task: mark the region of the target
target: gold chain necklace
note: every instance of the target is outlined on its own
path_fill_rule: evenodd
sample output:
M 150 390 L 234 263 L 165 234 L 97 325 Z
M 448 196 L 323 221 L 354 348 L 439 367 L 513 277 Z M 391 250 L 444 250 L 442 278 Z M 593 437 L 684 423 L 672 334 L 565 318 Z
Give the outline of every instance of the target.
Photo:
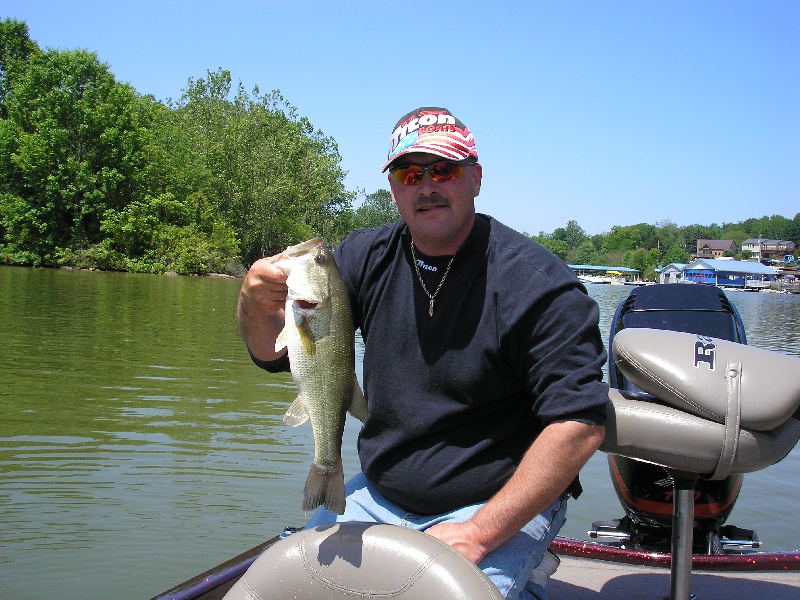
M 455 255 L 451 258 L 447 266 L 444 274 L 433 294 L 429 292 L 421 276 L 421 275 L 415 253 L 413 239 L 410 245 L 414 267 L 418 278 L 423 290 L 430 300 L 429 309 L 429 317 L 432 317 L 434 308 L 434 302 L 436 297 L 441 289 L 444 282 L 449 272 L 455 257 Z

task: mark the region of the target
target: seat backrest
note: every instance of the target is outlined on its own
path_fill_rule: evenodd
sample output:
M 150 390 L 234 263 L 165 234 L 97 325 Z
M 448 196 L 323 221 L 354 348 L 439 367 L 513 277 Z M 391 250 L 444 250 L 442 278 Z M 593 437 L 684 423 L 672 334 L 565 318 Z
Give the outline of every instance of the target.
M 800 409 L 800 358 L 700 335 L 653 329 L 631 328 L 620 331 L 615 337 L 612 348 L 618 368 L 639 388 L 674 407 L 717 423 L 724 423 L 729 400 L 729 391 L 726 376 L 726 364 L 741 363 L 741 428 L 756 431 L 772 431 L 787 422 Z
M 305 530 L 279 541 L 264 552 L 225 596 L 225 600 L 252 600 L 256 598 L 295 598 L 299 600 L 349 600 L 355 598 L 462 600 L 501 600 L 501 594 L 484 573 L 464 557 L 449 546 L 424 533 L 392 525 L 364 523 L 339 523 Z
M 722 290 L 713 286 L 678 284 L 662 284 L 634 288 L 626 298 L 620 302 L 615 312 L 611 326 L 609 342 L 611 346 L 617 333 L 627 328 L 645 328 L 686 332 L 747 344 L 744 326 L 737 310 Z M 612 387 L 635 392 L 640 390 L 628 380 L 617 366 L 612 352 L 609 356 L 609 380 Z

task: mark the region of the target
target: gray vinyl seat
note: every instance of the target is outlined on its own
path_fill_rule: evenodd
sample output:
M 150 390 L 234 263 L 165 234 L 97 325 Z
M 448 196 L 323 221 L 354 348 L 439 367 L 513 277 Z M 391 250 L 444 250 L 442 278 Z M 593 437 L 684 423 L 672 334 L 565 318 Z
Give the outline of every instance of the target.
M 694 511 L 694 490 L 698 478 L 723 479 L 734 473 L 747 473 L 765 468 L 783 459 L 800 440 L 800 359 L 782 354 L 696 334 L 641 328 L 628 328 L 616 334 L 612 346 L 615 360 L 623 375 L 646 394 L 638 394 L 611 389 L 610 394 L 610 411 L 602 451 L 663 466 L 673 479 L 673 513 L 671 563 L 671 600 L 685 600 L 690 597 Z
M 426 534 L 398 526 L 351 522 L 321 526 L 296 533 L 276 543 L 264 552 L 225 596 L 225 600 L 252 600 L 265 598 L 309 600 L 349 600 L 356 598 L 462 600 L 497 600 L 503 598 L 498 590 L 480 569 L 447 545 Z
M 612 389 L 610 395 L 612 408 L 601 450 L 710 478 L 722 478 L 727 473 L 745 473 L 759 470 L 778 462 L 788 454 L 800 438 L 800 359 L 786 355 L 736 343 L 688 333 L 639 328 L 621 330 L 615 337 L 612 348 L 618 365 L 628 379 L 652 397 Z

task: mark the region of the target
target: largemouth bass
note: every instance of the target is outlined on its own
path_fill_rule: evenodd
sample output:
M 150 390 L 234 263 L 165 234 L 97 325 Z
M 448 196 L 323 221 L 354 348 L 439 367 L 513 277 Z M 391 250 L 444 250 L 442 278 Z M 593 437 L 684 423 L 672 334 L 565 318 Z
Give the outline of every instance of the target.
M 285 423 L 296 427 L 310 419 L 315 443 L 314 459 L 304 489 L 303 510 L 310 511 L 321 505 L 338 514 L 344 513 L 345 497 L 341 450 L 346 411 L 365 423 L 368 416 L 367 406 L 355 374 L 355 345 L 353 324 L 349 302 L 343 281 L 330 252 L 326 250 L 321 239 L 316 238 L 285 249 L 289 258 L 278 261 L 276 265 L 287 273 L 288 294 L 285 309 L 285 326 L 276 341 L 276 352 L 287 346 L 292 376 L 298 390 L 297 397 L 284 416 Z

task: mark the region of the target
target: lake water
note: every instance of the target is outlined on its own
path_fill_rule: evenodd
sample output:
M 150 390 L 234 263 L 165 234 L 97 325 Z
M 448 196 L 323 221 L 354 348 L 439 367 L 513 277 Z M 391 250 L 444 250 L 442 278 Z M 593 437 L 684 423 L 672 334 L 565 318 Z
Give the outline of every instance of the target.
M 141 275 L 0 267 L 0 598 L 27 599 L 52 598 L 148 598 L 277 534 L 284 526 L 305 524 L 300 502 L 312 452 L 311 427 L 287 428 L 281 418 L 295 394 L 289 374 L 265 374 L 251 363 L 237 334 L 233 315 L 240 280 Z M 800 525 L 795 517 L 800 495 L 800 447 L 778 465 L 747 477 L 729 523 L 758 530 L 767 551 L 800 548 Z M 800 356 L 800 296 L 754 293 L 730 293 L 742 315 L 750 344 Z M 610 482 L 605 457 L 598 453 L 581 473 L 586 493 L 572 504 L 563 534 L 584 539 L 592 521 L 623 516 Z M 631 289 L 624 286 L 589 286 L 601 309 L 601 326 L 606 336 L 616 305 Z M 348 477 L 358 469 L 355 451 L 356 423 L 347 422 L 344 461 Z

